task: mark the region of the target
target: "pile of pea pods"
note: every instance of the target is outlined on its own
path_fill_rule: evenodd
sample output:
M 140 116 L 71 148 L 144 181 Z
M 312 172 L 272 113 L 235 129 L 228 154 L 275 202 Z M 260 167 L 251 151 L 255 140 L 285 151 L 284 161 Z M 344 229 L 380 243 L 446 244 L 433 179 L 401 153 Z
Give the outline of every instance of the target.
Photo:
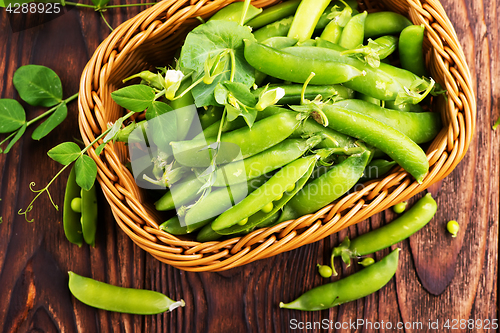
M 430 168 L 422 146 L 432 141 L 442 127 L 439 113 L 429 111 L 430 101 L 438 86 L 427 74 L 424 62 L 423 46 L 424 26 L 414 26 L 408 19 L 394 12 L 358 13 L 356 1 L 287 1 L 263 10 L 248 10 L 245 26 L 251 27 L 254 39 L 244 39 L 244 60 L 255 69 L 255 83 L 251 89 L 258 110 L 252 126 L 248 126 L 243 118 L 229 119 L 223 107 L 204 107 L 197 110 L 202 132 L 191 138 L 170 142 L 170 166 L 183 175 L 168 184 L 169 190 L 154 203 L 158 211 L 172 211 L 173 216 L 160 226 L 162 230 L 175 235 L 196 235 L 197 241 L 209 241 L 234 235 L 243 235 L 261 227 L 267 227 L 315 212 L 348 192 L 356 185 L 384 175 L 398 164 L 421 183 Z M 179 90 L 188 92 L 168 103 L 175 109 L 195 103 L 189 88 L 192 81 L 187 79 L 180 85 Z M 243 3 L 236 3 L 223 8 L 210 20 L 238 20 Z M 126 128 L 117 140 L 125 142 L 130 131 Z
M 253 88 L 235 83 L 236 49 L 223 50 L 216 56 L 205 59 L 205 76 L 198 80 L 191 78 L 180 80 L 175 88 L 183 93 L 168 92 L 178 74 L 181 79 L 186 73 L 174 71 L 171 77 L 144 71 L 134 76 L 166 95 L 171 112 L 196 104 L 195 116 L 186 112 L 176 112 L 176 140 L 163 144 L 148 179 L 154 183 L 162 183 L 169 189 L 157 196 L 155 206 L 158 211 L 168 211 L 172 217 L 159 226 L 162 230 L 175 235 L 194 236 L 200 242 L 247 234 L 257 228 L 267 227 L 315 212 L 368 181 L 383 176 L 398 164 L 421 184 L 428 172 L 429 166 L 423 147 L 434 139 L 442 127 L 440 114 L 429 111 L 432 96 L 439 94 L 439 85 L 429 78 L 424 63 L 423 45 L 424 27 L 413 25 L 407 18 L 392 12 L 359 12 L 355 1 L 291 0 L 262 10 L 249 5 L 249 0 L 224 7 L 209 20 L 216 32 L 217 20 L 237 21 L 251 28 L 253 38 L 238 40 L 242 47 L 238 67 L 251 66 Z M 309 311 L 322 310 L 366 296 L 381 289 L 397 271 L 399 252 L 397 248 L 377 263 L 367 255 L 396 244 L 425 226 L 436 213 L 437 204 L 428 193 L 406 213 L 391 223 L 351 241 L 347 238 L 331 252 L 331 266 L 318 265 L 320 274 L 326 278 L 336 274 L 333 257 L 340 257 L 348 266 L 353 258 L 368 267 L 341 280 L 314 288 L 290 303 L 280 303 L 280 307 Z M 72 293 L 84 303 L 107 310 L 143 314 L 158 313 L 184 305 L 183 301 L 176 302 L 157 293 L 112 287 L 71 273 L 69 284 Z M 212 91 L 219 106 L 199 104 L 193 89 L 199 84 L 212 85 L 215 76 L 224 74 L 222 58 L 231 56 L 231 77 Z M 137 128 L 144 135 L 156 126 L 144 122 L 131 124 L 118 132 L 116 139 L 133 145 L 132 135 Z M 106 292 L 132 296 L 121 303 L 102 301 L 101 294 Z M 69 191 L 67 203 L 79 211 L 81 207 L 77 192 Z M 405 203 L 399 203 L 394 212 L 403 213 Z M 93 243 L 93 237 L 87 240 L 83 222 L 83 237 L 87 243 Z M 227 31 L 216 37 L 203 35 L 209 40 L 228 35 Z M 200 130 L 188 134 L 196 121 Z M 81 231 L 75 242 L 82 243 Z M 195 59 L 199 54 L 188 54 Z M 191 52 L 183 49 L 181 55 Z M 68 214 L 77 214 L 68 208 Z M 82 228 L 77 222 L 75 228 Z

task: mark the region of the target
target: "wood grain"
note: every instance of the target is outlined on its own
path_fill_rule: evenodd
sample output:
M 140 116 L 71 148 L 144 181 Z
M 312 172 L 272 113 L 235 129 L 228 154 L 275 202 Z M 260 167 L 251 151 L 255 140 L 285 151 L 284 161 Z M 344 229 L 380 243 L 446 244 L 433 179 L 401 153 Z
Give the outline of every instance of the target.
M 39 142 L 31 140 L 32 127 L 9 154 L 0 156 L 0 215 L 3 219 L 0 229 L 0 332 L 290 332 L 292 322 L 318 322 L 325 320 L 342 324 L 362 319 L 374 323 L 421 322 L 424 329 L 406 328 L 405 332 L 428 331 L 429 321 L 464 320 L 481 320 L 498 318 L 497 301 L 500 131 L 492 132 L 491 126 L 500 114 L 500 67 L 498 59 L 500 48 L 498 15 L 500 4 L 495 1 L 442 0 L 443 5 L 455 27 L 475 81 L 478 109 L 476 134 L 466 156 L 453 173 L 441 183 L 429 189 L 438 200 L 439 212 L 425 229 L 401 244 L 400 266 L 395 278 L 382 290 L 363 299 L 325 311 L 311 313 L 278 309 L 278 302 L 292 300 L 308 289 L 326 282 L 316 274 L 316 263 L 328 263 L 330 250 L 347 235 L 354 237 L 393 220 L 395 213 L 386 211 L 326 239 L 274 257 L 220 273 L 193 273 L 181 271 L 160 263 L 136 246 L 116 225 L 103 196 L 99 194 L 99 228 L 95 248 L 74 246 L 65 240 L 60 213 L 54 209 L 45 195 L 39 199 L 30 215 L 35 221 L 29 224 L 16 211 L 26 207 L 33 197 L 28 185 L 33 181 L 37 190 L 44 186 L 61 167 L 46 156 L 46 151 L 61 142 L 72 140 L 78 133 L 76 103 L 70 103 L 68 118 L 61 127 Z M 4 10 L 0 15 L 0 98 L 19 98 L 11 83 L 14 71 L 20 66 L 32 63 L 48 66 L 58 73 L 63 82 L 64 96 L 69 96 L 78 90 L 80 75 L 92 52 L 110 32 L 99 15 L 91 9 L 68 8 L 64 14 L 50 20 L 33 15 L 15 16 L 15 27 Z M 184 298 L 187 306 L 174 312 L 151 316 L 139 316 L 111 313 L 91 308 L 72 298 L 67 287 L 67 270 L 116 285 L 160 291 L 175 299 Z M 141 7 L 107 10 L 105 16 L 113 27 L 137 14 Z M 51 186 L 51 193 L 56 203 L 62 205 L 66 173 Z M 454 240 L 445 230 L 446 221 L 456 219 L 461 225 L 459 236 Z M 354 329 L 303 329 L 298 331 L 374 332 L 379 330 L 365 326 Z M 336 261 L 337 270 L 344 276 L 358 270 L 356 266 L 347 267 Z M 24 105 L 30 119 L 44 110 Z M 456 332 L 480 332 L 493 330 L 461 328 L 459 324 Z M 390 252 L 385 249 L 374 256 L 378 260 Z M 387 332 L 402 331 L 395 328 L 383 330 Z

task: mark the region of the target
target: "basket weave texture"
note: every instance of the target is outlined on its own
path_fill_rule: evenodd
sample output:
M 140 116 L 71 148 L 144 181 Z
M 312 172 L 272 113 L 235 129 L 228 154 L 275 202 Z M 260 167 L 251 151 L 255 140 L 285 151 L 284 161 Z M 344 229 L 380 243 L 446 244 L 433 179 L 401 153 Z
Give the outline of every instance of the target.
M 98 180 L 119 226 L 136 244 L 159 260 L 180 269 L 191 271 L 216 271 L 225 270 L 278 254 L 317 241 L 386 209 L 398 202 L 406 200 L 448 175 L 456 166 L 465 154 L 475 129 L 476 104 L 470 73 L 461 47 L 453 27 L 440 3 L 436 0 L 393 0 L 373 1 L 362 2 L 360 7 L 369 11 L 390 10 L 405 15 L 415 24 L 424 24 L 426 28 L 424 44 L 427 65 L 432 77 L 448 90 L 448 98 L 435 99 L 432 110 L 441 113 L 444 127 L 426 151 L 430 169 L 422 184 L 418 184 L 401 167 L 383 178 L 365 184 L 364 188 L 350 194 L 312 214 L 268 228 L 258 229 L 243 237 L 236 237 L 226 240 L 201 243 L 186 238 L 174 236 L 160 230 L 158 226 L 163 222 L 150 202 L 146 202 L 132 175 L 124 165 L 127 161 L 128 151 L 123 143 L 108 143 L 101 156 L 96 156 L 93 150 L 87 151 L 98 165 Z M 79 124 L 82 137 L 88 145 L 118 118 L 124 115 L 124 110 L 112 101 L 110 94 L 123 86 L 122 79 L 152 66 L 165 66 L 169 63 L 188 32 L 199 23 L 198 17 L 208 18 L 223 6 L 235 1 L 229 0 L 164 0 L 122 24 L 99 46 L 83 71 L 80 84 L 79 107 Z M 251 2 L 254 6 L 261 7 L 277 4 L 278 0 L 259 0 Z

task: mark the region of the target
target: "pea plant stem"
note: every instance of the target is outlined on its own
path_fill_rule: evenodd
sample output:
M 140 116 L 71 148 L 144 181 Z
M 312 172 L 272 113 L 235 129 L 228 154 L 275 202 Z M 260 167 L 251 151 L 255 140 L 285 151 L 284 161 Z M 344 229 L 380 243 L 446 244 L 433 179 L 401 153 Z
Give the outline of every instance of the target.
M 68 103 L 77 98 L 79 94 L 80 93 L 76 93 L 50 109 L 38 116 L 34 118 L 27 123 L 27 126 L 29 126 L 35 122 L 45 117 L 55 111 L 63 102 Z
M 114 30 L 108 22 L 104 16 L 104 14 L 102 10 L 99 11 L 102 18 L 105 23 L 112 32 Z
M 58 210 L 58 206 L 54 202 L 50 194 L 49 190 L 48 190 L 50 186 L 70 165 L 84 154 L 96 143 L 104 137 L 111 131 L 112 127 L 109 127 L 82 150 L 78 156 L 71 162 L 63 166 L 59 171 L 49 182 L 45 187 L 40 190 L 34 190 L 33 188 L 36 184 L 33 182 L 30 183 L 30 190 L 37 194 L 33 199 L 28 206 L 23 212 L 21 208 L 18 212 L 19 215 L 24 215 L 27 222 L 33 222 L 34 219 L 29 220 L 26 215 L 33 209 L 33 204 L 39 196 L 46 192 L 53 206 Z M 122 118 L 124 122 L 128 118 L 135 112 L 130 112 Z M 77 98 L 74 94 L 73 98 Z
M 31 125 L 41 119 L 49 115 L 55 111 L 63 102 L 68 103 L 77 98 L 79 94 L 77 93 L 76 93 L 58 104 L 40 115 L 32 119 L 26 123 L 27 127 Z M 17 134 L 18 130 L 17 130 L 13 132 L 2 141 L 0 142 L 0 146 L 7 142 L 9 140 L 14 136 Z

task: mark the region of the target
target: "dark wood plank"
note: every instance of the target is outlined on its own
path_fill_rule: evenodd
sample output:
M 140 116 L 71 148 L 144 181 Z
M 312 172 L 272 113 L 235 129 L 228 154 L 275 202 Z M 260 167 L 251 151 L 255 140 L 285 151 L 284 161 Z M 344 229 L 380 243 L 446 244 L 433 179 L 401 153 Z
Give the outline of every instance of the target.
M 438 214 L 425 229 L 401 244 L 400 266 L 395 278 L 380 291 L 363 299 L 322 312 L 303 312 L 278 309 L 279 301 L 290 301 L 308 289 L 327 282 L 316 273 L 316 263 L 328 263 L 330 250 L 348 234 L 352 237 L 394 220 L 395 213 L 386 211 L 326 239 L 274 257 L 220 273 L 189 273 L 160 263 L 132 243 L 116 224 L 103 196 L 99 194 L 100 216 L 96 248 L 73 246 L 65 240 L 60 213 L 53 208 L 45 195 L 39 199 L 30 215 L 36 222 L 28 223 L 16 213 L 34 198 L 27 185 L 34 180 L 36 190 L 44 186 L 61 167 L 46 156 L 46 151 L 61 142 L 71 140 L 78 132 L 76 103 L 70 103 L 68 118 L 62 127 L 39 142 L 30 139 L 31 127 L 9 155 L 0 155 L 0 216 L 4 217 L 0 229 L 0 325 L 2 332 L 44 331 L 53 332 L 292 332 L 293 323 L 331 321 L 333 328 L 306 331 L 355 332 L 352 328 L 335 329 L 335 323 L 343 324 L 361 319 L 372 322 L 422 322 L 425 331 L 430 321 L 438 320 L 441 326 L 447 319 L 481 320 L 498 318 L 497 302 L 500 132 L 489 129 L 499 115 L 500 67 L 497 57 L 500 52 L 498 15 L 500 5 L 493 1 L 462 1 L 442 0 L 443 4 L 456 30 L 465 52 L 475 84 L 478 103 L 477 132 L 467 155 L 452 174 L 431 190 L 439 204 Z M 92 53 L 109 32 L 99 15 L 91 10 L 73 8 L 57 18 L 29 29 L 12 32 L 9 19 L 3 10 L 0 15 L 0 98 L 19 98 L 11 82 L 14 71 L 20 66 L 31 63 L 47 65 L 61 76 L 66 97 L 77 91 L 81 72 Z M 116 285 L 160 291 L 175 299 L 183 298 L 188 305 L 174 312 L 151 316 L 124 315 L 93 309 L 72 298 L 67 287 L 67 270 Z M 139 13 L 142 7 L 108 10 L 105 15 L 113 27 Z M 62 206 L 65 178 L 61 177 L 50 187 L 54 202 Z M 457 238 L 453 240 L 444 228 L 450 218 L 459 221 L 461 230 Z M 336 261 L 337 270 L 344 276 L 359 270 L 357 266 L 346 267 Z M 40 18 L 27 15 L 18 24 L 25 27 L 40 23 Z M 25 107 L 30 118 L 42 112 L 42 108 Z M 366 325 L 356 330 L 362 333 L 379 331 Z M 486 331 L 458 327 L 455 332 Z M 390 251 L 386 250 L 374 255 L 378 260 Z M 404 330 L 411 333 L 420 331 L 414 327 Z M 396 332 L 395 328 L 384 331 Z

